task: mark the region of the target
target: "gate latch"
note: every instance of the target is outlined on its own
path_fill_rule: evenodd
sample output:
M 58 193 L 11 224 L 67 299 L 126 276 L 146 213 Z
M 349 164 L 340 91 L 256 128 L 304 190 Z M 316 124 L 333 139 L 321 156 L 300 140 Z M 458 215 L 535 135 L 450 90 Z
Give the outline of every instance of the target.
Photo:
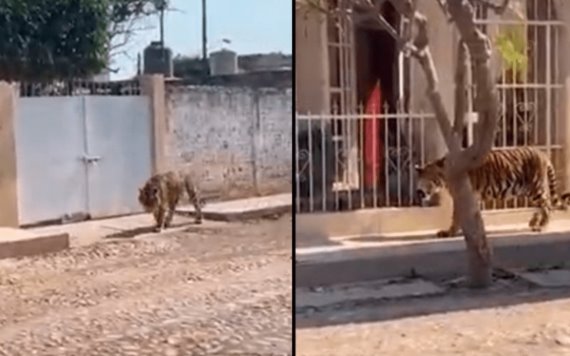
M 83 156 L 82 159 L 84 162 L 85 163 L 90 164 L 98 162 L 101 158 L 100 156 Z

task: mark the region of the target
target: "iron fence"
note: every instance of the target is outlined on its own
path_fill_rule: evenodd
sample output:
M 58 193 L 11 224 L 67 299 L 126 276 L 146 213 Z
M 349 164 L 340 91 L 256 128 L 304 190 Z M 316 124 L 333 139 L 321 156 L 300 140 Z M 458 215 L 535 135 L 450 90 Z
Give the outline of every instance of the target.
M 410 206 L 415 204 L 415 185 L 414 164 L 425 164 L 425 141 L 426 120 L 434 120 L 433 114 L 424 113 L 384 112 L 377 114 L 368 114 L 362 111 L 351 114 L 296 114 L 295 148 L 296 152 L 296 207 L 298 212 L 335 211 L 396 206 Z
M 356 82 L 354 62 L 353 23 L 347 20 L 331 26 L 337 30 L 329 35 L 329 66 L 333 74 L 328 90 L 331 105 L 337 106 L 331 113 L 313 114 L 296 114 L 295 148 L 297 153 L 296 162 L 296 208 L 298 212 L 337 211 L 398 206 L 402 207 L 415 205 L 415 181 L 413 164 L 425 164 L 427 135 L 433 135 L 438 125 L 432 125 L 433 115 L 400 109 L 390 113 L 385 107 L 379 115 L 354 108 Z M 521 146 L 531 146 L 544 150 L 551 158 L 558 172 L 563 168 L 562 143 L 569 138 L 561 136 L 565 114 L 562 108 L 564 91 L 563 74 L 560 68 L 563 52 L 560 48 L 566 24 L 557 19 L 553 0 L 527 0 L 510 9 L 504 16 L 495 16 L 483 8 L 479 9 L 477 23 L 494 43 L 492 66 L 499 94 L 500 112 L 494 148 L 509 149 Z M 469 144 L 475 130 L 477 106 L 474 81 L 470 70 L 469 76 L 468 115 L 464 144 Z M 523 199 L 496 202 L 490 202 L 482 208 L 489 209 L 518 208 L 528 206 L 528 202 Z M 336 48 L 337 42 L 343 44 L 341 56 Z M 405 77 L 402 71 L 411 69 L 399 67 L 400 77 Z M 411 90 L 408 95 L 422 95 Z M 344 10 L 342 3 L 338 3 L 339 10 Z M 341 39 L 338 31 L 345 35 Z
M 354 114 L 296 114 L 295 136 L 296 168 L 296 212 L 343 211 L 370 208 L 420 206 L 415 195 L 416 187 L 416 176 L 414 166 L 426 164 L 426 138 L 434 134 L 433 125 L 427 125 L 436 118 L 431 113 L 385 112 L 378 114 L 368 114 L 362 111 Z M 482 209 L 497 209 L 518 208 L 528 206 L 528 202 L 524 200 L 489 201 Z M 538 144 L 533 146 L 550 153 L 553 158 L 560 154 L 562 146 L 555 144 Z M 501 149 L 515 149 L 519 144 L 506 145 L 495 145 Z M 500 131 L 497 134 L 497 142 L 503 141 L 504 133 Z M 524 107 L 536 111 L 536 107 L 529 105 Z M 501 115 L 502 124 L 507 116 Z M 559 163 L 554 159 L 555 167 Z
M 131 80 L 109 81 L 77 80 L 61 81 L 39 82 L 24 82 L 18 83 L 20 97 L 66 96 L 96 95 L 113 96 L 136 96 L 141 95 L 141 87 L 138 79 L 129 79 Z

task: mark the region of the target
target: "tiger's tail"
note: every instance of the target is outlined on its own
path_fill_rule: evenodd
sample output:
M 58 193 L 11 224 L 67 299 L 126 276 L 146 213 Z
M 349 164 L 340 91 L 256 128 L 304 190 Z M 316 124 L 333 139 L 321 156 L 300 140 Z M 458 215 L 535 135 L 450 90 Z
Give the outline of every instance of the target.
M 557 180 L 554 168 L 552 165 L 547 165 L 547 176 L 549 184 L 549 188 L 552 201 L 553 207 L 558 210 L 567 210 L 570 203 L 570 192 L 566 192 L 560 195 L 559 195 L 558 191 L 558 187 Z

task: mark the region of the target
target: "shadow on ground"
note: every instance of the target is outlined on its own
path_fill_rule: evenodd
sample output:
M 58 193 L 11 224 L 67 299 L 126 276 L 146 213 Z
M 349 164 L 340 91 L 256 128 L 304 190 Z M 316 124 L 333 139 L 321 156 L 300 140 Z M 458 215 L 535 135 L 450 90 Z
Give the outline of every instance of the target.
M 117 239 L 124 238 L 134 238 L 140 235 L 147 234 L 158 234 L 154 225 L 148 225 L 150 226 L 139 227 L 128 229 L 121 230 L 104 236 L 104 238 L 108 239 L 117 238 Z M 199 232 L 205 230 L 199 227 L 203 225 L 198 225 L 193 222 L 184 222 L 182 223 L 174 223 L 168 228 L 163 231 L 163 233 L 172 231 L 179 228 L 188 227 L 183 232 Z
M 298 248 L 319 247 L 341 245 L 341 243 L 330 239 L 329 237 L 324 234 L 316 232 L 314 233 L 306 233 L 302 231 L 297 230 L 295 237 L 295 247 Z
M 193 221 L 187 221 L 185 222 L 172 223 L 170 227 L 162 231 L 162 233 L 176 232 L 189 233 L 198 233 L 211 234 L 222 233 L 225 229 L 222 227 L 209 227 L 203 222 L 202 224 L 198 224 Z M 155 224 L 142 227 L 138 227 L 130 229 L 125 229 L 103 236 L 107 239 L 119 239 L 134 238 L 141 235 L 150 234 L 160 234 L 156 231 Z
M 127 229 L 123 230 L 110 234 L 104 236 L 104 238 L 110 239 L 113 238 L 133 238 L 139 235 L 145 234 L 152 233 L 156 232 L 155 227 L 156 226 L 152 225 L 151 226 L 139 227 L 131 229 Z
M 498 280 L 489 290 L 472 290 L 465 288 L 450 289 L 445 294 L 428 297 L 414 298 L 405 298 L 394 300 L 383 300 L 359 301 L 339 306 L 328 306 L 318 310 L 312 310 L 300 312 L 296 312 L 296 329 L 313 328 L 351 324 L 378 322 L 404 318 L 428 316 L 434 314 L 508 307 L 520 304 L 538 303 L 562 299 L 570 298 L 570 288 L 542 289 L 519 283 L 515 286 L 508 286 L 504 281 Z

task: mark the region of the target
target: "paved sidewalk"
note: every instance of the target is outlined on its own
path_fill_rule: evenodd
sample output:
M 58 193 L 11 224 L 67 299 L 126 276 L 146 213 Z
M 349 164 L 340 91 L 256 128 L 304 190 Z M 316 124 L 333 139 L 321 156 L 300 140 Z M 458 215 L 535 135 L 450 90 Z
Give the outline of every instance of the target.
M 191 226 L 201 229 L 214 227 L 226 221 L 232 221 L 244 219 L 264 218 L 289 212 L 291 207 L 291 194 L 281 194 L 276 195 L 210 203 L 204 207 L 204 223 L 199 226 L 193 225 L 194 218 L 186 215 L 192 215 L 193 209 L 186 207 L 179 207 L 173 221 L 173 229 L 186 229 Z M 127 216 L 105 219 L 86 221 L 62 225 L 56 225 L 26 229 L 26 230 L 40 235 L 69 233 L 71 246 L 76 246 L 92 244 L 106 238 L 119 238 L 132 237 L 143 238 L 155 234 L 152 228 L 154 223 L 151 214 L 138 214 Z
M 412 274 L 417 274 L 436 278 L 441 276 L 450 277 L 466 274 L 465 244 L 462 237 L 442 239 L 424 237 L 429 235 L 429 230 L 419 234 L 422 238 L 384 241 L 380 238 L 338 237 L 330 238 L 326 245 L 296 248 L 296 286 L 326 285 L 406 276 Z M 499 227 L 490 226 L 490 241 L 494 249 L 494 259 L 496 266 L 504 268 L 542 267 L 567 263 L 570 252 L 570 220 L 555 220 L 549 227 L 548 231 L 541 233 L 530 232 L 521 225 L 514 225 Z
M 224 221 L 232 221 L 236 220 L 261 218 L 274 216 L 291 212 L 292 204 L 292 194 L 279 194 L 268 196 L 251 198 L 209 203 L 203 209 L 203 214 L 205 219 Z M 180 207 L 176 210 L 183 214 L 194 215 L 194 208 L 188 205 Z

